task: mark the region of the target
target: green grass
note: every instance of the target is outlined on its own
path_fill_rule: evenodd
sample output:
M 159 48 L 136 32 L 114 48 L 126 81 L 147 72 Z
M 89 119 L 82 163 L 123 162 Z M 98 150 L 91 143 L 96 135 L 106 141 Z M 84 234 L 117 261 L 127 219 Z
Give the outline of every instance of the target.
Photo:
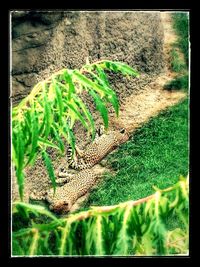
M 91 194 L 88 200 L 85 204 L 84 209 L 92 205 L 110 205 L 129 200 L 136 200 L 154 193 L 153 185 L 162 188 L 166 188 L 172 185 L 178 181 L 180 175 L 186 176 L 188 172 L 188 100 L 184 100 L 183 102 L 163 112 L 157 117 L 152 119 L 145 125 L 141 129 L 137 130 L 127 143 L 121 145 L 117 151 L 107 157 L 110 166 L 116 171 L 116 175 L 107 174 L 102 183 Z
M 178 40 L 177 45 L 181 50 L 183 53 L 185 57 L 185 60 L 188 66 L 189 50 L 188 37 L 189 25 L 189 21 L 188 14 L 186 13 L 174 13 L 173 15 L 172 13 L 173 22 L 173 26 L 175 30 L 179 37 Z
M 188 41 L 189 20 L 187 13 L 176 13 L 172 14 L 173 27 L 178 37 L 178 38 L 177 42 L 173 44 L 173 47 L 170 54 L 171 58 L 171 70 L 177 73 L 177 74 L 176 78 L 164 85 L 164 89 L 171 90 L 185 90 L 187 91 L 189 87 L 188 67 L 189 57 L 189 45 Z M 183 52 L 184 57 L 184 61 L 180 56 L 180 52 L 179 51 Z
M 173 48 L 171 52 L 171 69 L 175 72 L 180 72 L 186 68 L 185 62 L 181 59 L 179 54 L 177 50 L 178 49 Z

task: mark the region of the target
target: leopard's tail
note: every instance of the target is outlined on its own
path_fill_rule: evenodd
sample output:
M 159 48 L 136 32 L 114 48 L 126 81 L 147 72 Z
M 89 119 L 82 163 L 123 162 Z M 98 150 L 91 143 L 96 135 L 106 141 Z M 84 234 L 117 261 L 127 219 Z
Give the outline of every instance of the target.
M 73 157 L 73 152 L 71 151 L 73 151 L 71 146 L 70 145 L 67 151 L 67 162 L 69 167 L 70 165 L 73 169 L 80 170 L 86 169 L 90 167 L 88 164 L 84 163 L 83 159 L 78 160 L 76 157 L 77 156 Z

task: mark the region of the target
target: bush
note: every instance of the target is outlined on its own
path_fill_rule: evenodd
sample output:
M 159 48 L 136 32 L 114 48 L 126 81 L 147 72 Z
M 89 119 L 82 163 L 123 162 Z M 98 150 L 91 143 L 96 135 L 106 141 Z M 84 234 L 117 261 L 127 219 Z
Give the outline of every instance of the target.
M 168 83 L 164 85 L 164 89 L 169 90 L 184 89 L 186 89 L 187 91 L 189 84 L 188 75 L 183 75 L 185 76 L 179 76 L 174 79 Z

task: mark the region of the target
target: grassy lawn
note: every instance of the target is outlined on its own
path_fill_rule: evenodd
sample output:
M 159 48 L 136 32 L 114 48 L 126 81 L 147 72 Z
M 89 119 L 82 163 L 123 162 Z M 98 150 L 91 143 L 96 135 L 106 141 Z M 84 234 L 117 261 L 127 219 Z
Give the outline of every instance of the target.
M 189 40 L 188 34 L 189 26 L 189 19 L 187 13 L 176 13 L 172 14 L 173 27 L 178 37 L 177 41 L 173 44 L 171 52 L 171 70 L 177 73 L 176 77 L 165 85 L 164 88 L 168 90 L 177 89 L 183 89 L 188 90 L 189 80 L 188 74 L 189 60 L 189 44 L 188 40 Z M 179 56 L 181 51 L 183 54 L 183 58 Z
M 128 142 L 120 146 L 118 150 L 111 154 L 107 157 L 109 166 L 116 171 L 116 175 L 107 174 L 102 183 L 91 194 L 88 200 L 85 204 L 84 208 L 87 208 L 91 205 L 110 205 L 129 200 L 137 200 L 153 193 L 154 193 L 153 185 L 162 188 L 169 187 L 178 181 L 180 175 L 186 176 L 188 172 L 188 98 L 182 102 L 161 113 L 135 132 Z
M 172 13 L 173 23 L 173 27 L 175 30 L 179 38 L 178 39 L 177 45 L 181 50 L 183 53 L 184 54 L 186 63 L 188 64 L 189 54 L 189 47 L 188 38 L 189 22 L 187 13 L 174 13 L 173 15 Z

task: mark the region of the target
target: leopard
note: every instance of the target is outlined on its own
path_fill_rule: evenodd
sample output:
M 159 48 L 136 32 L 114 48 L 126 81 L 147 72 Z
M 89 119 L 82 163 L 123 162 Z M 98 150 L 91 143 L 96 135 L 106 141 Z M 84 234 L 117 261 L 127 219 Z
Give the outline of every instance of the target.
M 31 195 L 31 199 L 34 200 L 43 200 L 47 202 L 49 206 L 49 210 L 53 211 L 54 213 L 62 215 L 68 213 L 70 210 L 72 206 L 76 201 L 77 199 L 84 195 L 96 184 L 96 180 L 100 177 L 98 173 L 93 171 L 92 169 L 86 169 L 81 171 L 76 174 L 71 174 L 67 173 L 65 178 L 58 178 L 56 179 L 56 183 L 61 186 L 57 186 L 55 191 L 55 193 L 53 188 L 52 187 L 45 192 L 40 196 L 36 195 L 34 195 L 34 191 Z
M 124 128 L 116 131 L 102 132 L 102 128 L 98 133 L 93 142 L 88 145 L 84 151 L 79 150 L 79 148 L 76 148 L 76 153 L 79 157 L 72 159 L 70 164 L 76 171 L 74 174 L 67 169 L 61 169 L 56 180 L 57 185 L 55 192 L 52 187 L 45 191 L 40 194 L 37 192 L 33 192 L 29 197 L 33 200 L 42 200 L 46 201 L 49 205 L 49 209 L 55 213 L 60 214 L 65 214 L 70 211 L 71 207 L 75 203 L 77 199 L 86 194 L 95 184 L 100 175 L 93 170 L 94 166 L 102 160 L 106 155 L 112 151 L 121 144 L 125 142 L 129 139 L 129 135 Z M 69 154 L 71 158 L 71 154 L 69 153 Z
M 75 150 L 75 155 L 76 156 L 72 157 L 72 150 L 70 147 L 68 148 L 67 159 L 67 167 L 61 167 L 58 176 L 61 177 L 65 177 L 65 173 L 69 167 L 70 167 L 77 170 L 81 170 L 88 169 L 92 167 L 96 164 L 98 163 L 121 144 L 125 142 L 129 139 L 129 135 L 125 128 L 121 128 L 123 129 L 108 131 L 109 132 L 104 132 L 100 134 L 95 138 L 93 142 L 88 145 L 85 150 L 81 150 L 76 145 Z

